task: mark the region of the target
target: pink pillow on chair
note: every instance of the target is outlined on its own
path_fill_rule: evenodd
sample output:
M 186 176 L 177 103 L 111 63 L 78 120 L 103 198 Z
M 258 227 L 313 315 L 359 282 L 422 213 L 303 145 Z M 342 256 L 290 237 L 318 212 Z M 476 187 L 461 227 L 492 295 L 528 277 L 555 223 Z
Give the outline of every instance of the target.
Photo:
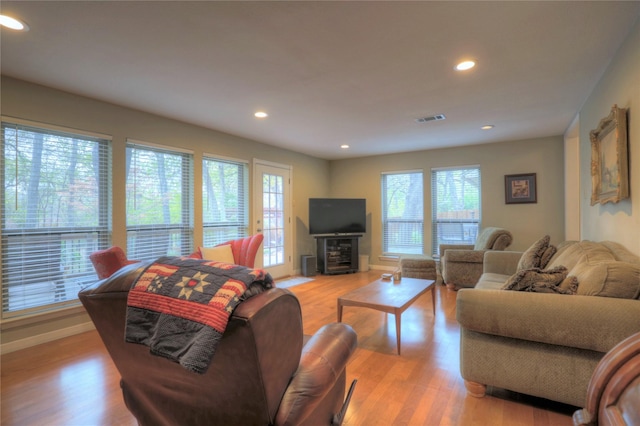
M 122 248 L 114 246 L 107 249 L 98 251 L 91 253 L 89 257 L 97 273 L 99 279 L 107 278 L 118 270 L 127 265 L 139 262 L 136 260 L 128 260 Z

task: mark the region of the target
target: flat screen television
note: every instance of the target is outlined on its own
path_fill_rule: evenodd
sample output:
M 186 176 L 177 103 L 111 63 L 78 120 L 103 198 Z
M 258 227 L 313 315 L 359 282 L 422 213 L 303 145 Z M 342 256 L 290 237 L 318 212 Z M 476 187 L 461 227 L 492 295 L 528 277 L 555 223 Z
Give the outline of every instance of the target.
M 366 232 L 366 199 L 324 198 L 309 198 L 309 231 L 311 235 L 362 234 Z

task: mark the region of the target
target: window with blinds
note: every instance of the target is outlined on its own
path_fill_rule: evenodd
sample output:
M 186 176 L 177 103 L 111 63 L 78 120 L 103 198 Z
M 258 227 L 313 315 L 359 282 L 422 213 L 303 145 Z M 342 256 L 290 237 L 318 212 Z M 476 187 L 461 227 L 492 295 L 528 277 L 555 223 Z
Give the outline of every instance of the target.
M 432 256 L 439 256 L 439 244 L 475 244 L 476 239 L 481 219 L 481 178 L 479 166 L 439 169 L 432 169 L 431 173 L 432 195 Z
M 244 162 L 217 158 L 204 155 L 203 160 L 202 206 L 203 210 L 203 243 L 206 248 L 226 241 L 248 236 L 248 165 Z
M 126 147 L 126 211 L 127 233 L 127 258 L 142 260 L 152 260 L 162 256 L 170 256 L 188 255 L 193 249 L 193 155 L 189 152 L 160 147 L 129 140 Z
M 2 267 L 2 317 L 7 318 L 53 310 L 78 303 L 77 294 L 82 287 L 96 280 L 96 274 L 89 259 L 90 252 L 109 247 L 111 222 L 110 211 L 110 141 L 108 137 L 82 134 L 22 121 L 2 118 L 2 217 L 1 221 Z
M 423 227 L 424 223 L 423 216 L 424 209 L 423 202 L 423 171 L 407 171 L 407 172 L 382 173 L 382 207 L 383 253 L 388 254 L 423 254 Z

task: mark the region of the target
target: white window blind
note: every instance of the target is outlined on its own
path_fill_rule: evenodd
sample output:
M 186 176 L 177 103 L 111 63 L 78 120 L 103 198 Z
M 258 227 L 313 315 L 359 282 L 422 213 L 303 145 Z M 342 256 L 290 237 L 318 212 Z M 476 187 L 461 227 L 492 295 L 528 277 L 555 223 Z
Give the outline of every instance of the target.
M 475 244 L 476 239 L 481 219 L 481 182 L 480 168 L 477 166 L 441 169 L 432 169 L 432 252 L 433 256 L 439 256 L 439 244 Z
M 423 173 L 419 171 L 388 173 L 382 174 L 382 202 L 383 252 L 394 254 L 423 254 L 423 227 L 424 223 L 423 216 L 424 209 L 423 202 Z
M 6 318 L 52 310 L 78 303 L 77 294 L 82 287 L 96 280 L 96 274 L 88 256 L 91 252 L 109 247 L 110 241 L 110 142 L 108 138 L 96 137 L 44 127 L 2 120 L 2 237 L 2 317 Z
M 202 193 L 203 221 L 203 243 L 206 248 L 232 239 L 248 236 L 248 166 L 244 162 L 228 160 L 204 156 L 203 161 L 203 184 Z
M 126 209 L 127 231 L 127 258 L 142 260 L 151 260 L 168 255 L 188 255 L 193 249 L 193 156 L 189 153 L 128 141 L 126 151 Z

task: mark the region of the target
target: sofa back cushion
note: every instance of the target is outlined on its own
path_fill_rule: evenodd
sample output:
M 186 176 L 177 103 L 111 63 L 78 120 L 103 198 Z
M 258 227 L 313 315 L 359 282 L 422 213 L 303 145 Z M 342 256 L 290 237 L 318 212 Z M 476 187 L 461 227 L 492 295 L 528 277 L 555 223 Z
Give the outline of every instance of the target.
M 619 261 L 610 261 L 612 262 L 595 263 L 581 262 L 572 270 L 568 279 L 572 276 L 576 277 L 578 281 L 577 295 L 586 295 L 610 297 L 633 299 L 640 299 L 640 264 L 631 263 Z
M 615 257 L 617 261 L 618 260 L 630 263 L 640 263 L 640 257 L 632 253 L 625 247 L 621 244 L 615 242 L 609 241 L 602 241 L 601 244 L 608 248 L 612 253 Z
M 572 276 L 571 271 L 580 263 L 584 262 L 592 264 L 602 262 L 615 261 L 615 257 L 607 247 L 602 244 L 584 240 L 586 241 L 577 242 L 569 244 L 559 245 L 556 253 L 546 266 L 547 270 L 553 268 L 560 266 L 565 266 Z

